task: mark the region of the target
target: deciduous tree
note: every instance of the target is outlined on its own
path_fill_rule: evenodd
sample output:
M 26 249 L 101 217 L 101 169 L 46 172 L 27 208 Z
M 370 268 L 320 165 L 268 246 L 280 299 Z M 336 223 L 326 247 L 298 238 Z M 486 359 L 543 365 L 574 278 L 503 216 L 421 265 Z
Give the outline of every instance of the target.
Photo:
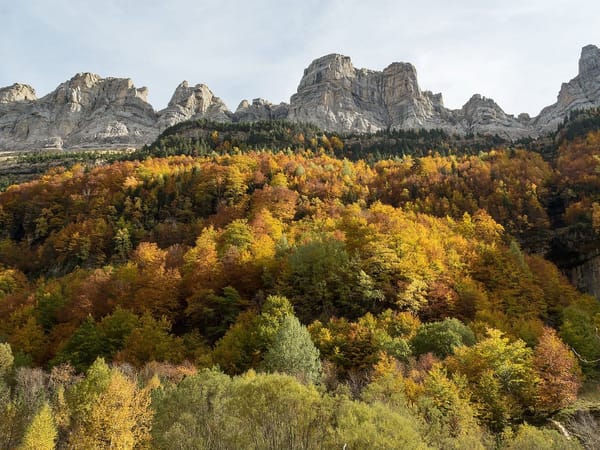
M 22 442 L 18 449 L 21 450 L 54 450 L 57 437 L 57 431 L 52 414 L 52 411 L 48 403 L 44 403 L 27 428 Z
M 545 328 L 534 353 L 533 363 L 539 379 L 537 390 L 536 407 L 543 411 L 552 412 L 562 408 L 574 402 L 577 398 L 577 394 L 582 382 L 580 369 L 575 356 L 561 340 L 553 329 Z
M 313 383 L 318 382 L 321 374 L 321 366 L 319 350 L 314 346 L 309 331 L 299 321 L 294 315 L 286 315 L 283 319 L 278 331 L 275 335 L 271 344 L 268 348 L 264 357 L 263 366 L 267 371 L 285 373 L 295 376 L 301 380 Z

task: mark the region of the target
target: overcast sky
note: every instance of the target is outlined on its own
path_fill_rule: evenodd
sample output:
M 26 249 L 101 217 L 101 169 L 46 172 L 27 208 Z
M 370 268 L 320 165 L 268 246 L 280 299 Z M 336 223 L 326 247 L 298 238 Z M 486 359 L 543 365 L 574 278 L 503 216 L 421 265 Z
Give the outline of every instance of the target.
M 581 47 L 587 44 L 600 45 L 600 0 L 422 0 L 418 1 L 386 0 L 159 0 L 0 0 L 0 87 L 19 82 L 31 84 L 41 97 L 78 72 L 93 72 L 100 75 L 132 78 L 136 86 L 149 87 L 149 100 L 157 110 L 166 106 L 176 86 L 184 79 L 192 84 L 204 83 L 234 111 L 241 99 L 265 98 L 275 103 L 287 101 L 295 91 L 304 69 L 314 58 L 330 53 L 341 53 L 351 57 L 355 66 L 380 70 L 395 61 L 411 62 L 416 66 L 421 89 L 443 93 L 446 106 L 459 109 L 475 92 L 495 99 L 504 110 L 515 115 L 525 111 L 535 116 L 542 107 L 554 102 L 561 83 L 575 77 Z

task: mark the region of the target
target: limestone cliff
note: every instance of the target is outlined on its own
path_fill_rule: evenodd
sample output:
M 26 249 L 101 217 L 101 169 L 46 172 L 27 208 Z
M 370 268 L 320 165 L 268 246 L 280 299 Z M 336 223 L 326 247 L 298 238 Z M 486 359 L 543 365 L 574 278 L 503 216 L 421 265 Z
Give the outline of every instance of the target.
M 311 122 L 324 129 L 339 132 L 373 132 L 388 128 L 395 129 L 452 127 L 447 122 L 440 94 L 436 95 L 419 90 L 415 67 L 407 63 L 394 63 L 381 72 L 354 68 L 349 57 L 333 54 L 315 60 L 305 71 L 296 93 L 291 97 L 289 116 L 290 120 L 305 122 Z
M 289 108 L 287 104 L 283 103 L 275 105 L 263 99 L 258 98 L 253 100 L 251 104 L 246 100 L 244 100 L 240 103 L 233 116 L 234 120 L 238 122 L 247 122 L 264 121 L 284 119 L 288 118 Z
M 24 84 L 16 83 L 11 86 L 3 88 L 0 88 L 0 103 L 12 103 L 26 101 L 36 100 L 37 98 L 34 90 L 31 86 Z
M 60 85 L 53 92 L 37 100 L 26 92 L 20 96 L 15 96 L 7 102 L 0 104 L 0 148 L 13 150 L 43 148 L 83 148 L 87 147 L 102 148 L 117 146 L 135 146 L 146 142 L 157 135 L 155 124 L 156 116 L 152 107 L 146 100 L 147 92 L 146 88 L 136 89 L 130 79 L 107 78 L 103 79 L 91 73 L 81 73 Z M 23 101 L 30 97 L 31 101 Z
M 418 84 L 416 69 L 411 63 L 393 63 L 381 72 L 354 68 L 349 57 L 333 54 L 315 60 L 305 71 L 297 92 L 291 99 L 289 119 L 298 121 L 311 122 L 326 130 L 340 132 L 373 132 L 383 129 L 442 129 L 448 132 L 462 134 L 474 133 L 497 134 L 505 138 L 514 139 L 537 134 L 525 116 L 518 118 L 507 114 L 492 100 L 475 94 L 460 110 L 451 110 L 444 107 L 442 95 L 421 90 Z
M 600 255 L 597 254 L 579 264 L 566 269 L 568 275 L 572 284 L 582 291 L 590 294 L 600 300 Z
M 524 113 L 517 118 L 507 114 L 491 99 L 475 94 L 471 98 L 458 112 L 453 112 L 454 117 L 458 118 L 460 126 L 455 129 L 460 133 L 477 133 L 493 135 L 497 135 L 507 139 L 513 139 L 538 134 L 532 129 L 530 117 Z
M 459 110 L 450 110 L 444 106 L 442 96 L 420 88 L 415 67 L 409 63 L 393 63 L 381 71 L 354 68 L 348 56 L 333 54 L 316 59 L 308 66 L 289 104 L 274 105 L 265 100 L 242 101 L 234 114 L 204 83 L 191 86 L 185 81 L 177 87 L 167 107 L 157 113 L 148 102 L 146 88 L 136 88 L 130 79 L 104 78 L 88 73 L 79 74 L 38 100 L 33 88 L 21 83 L 0 89 L 0 150 L 18 150 L 48 148 L 89 148 L 136 147 L 151 142 L 166 128 L 186 120 L 205 118 L 217 121 L 250 121 L 284 119 L 312 123 L 325 130 L 339 132 L 373 132 L 384 129 L 442 129 L 450 133 L 464 134 L 477 133 L 497 135 L 509 139 L 540 135 L 554 130 L 569 112 L 578 109 L 600 106 L 600 51 L 594 44 L 582 48 L 578 76 L 562 86 L 556 103 L 546 108 L 534 119 L 523 113 L 517 117 L 507 114 L 491 99 L 476 94 Z
M 228 110 L 224 102 L 213 94 L 211 90 L 204 84 L 198 84 L 192 87 L 189 86 L 187 81 L 183 81 L 176 89 L 167 107 L 158 113 L 158 120 L 157 124 L 159 131 L 163 130 L 182 121 L 204 118 L 217 121 L 230 121 L 231 114 Z
M 537 132 L 541 134 L 555 130 L 569 112 L 579 109 L 584 109 L 600 106 L 600 49 L 593 45 L 588 45 L 582 48 L 579 64 L 579 70 L 578 75 L 567 83 L 563 83 L 557 98 L 557 102 L 543 109 L 537 118 L 535 118 L 533 124 Z

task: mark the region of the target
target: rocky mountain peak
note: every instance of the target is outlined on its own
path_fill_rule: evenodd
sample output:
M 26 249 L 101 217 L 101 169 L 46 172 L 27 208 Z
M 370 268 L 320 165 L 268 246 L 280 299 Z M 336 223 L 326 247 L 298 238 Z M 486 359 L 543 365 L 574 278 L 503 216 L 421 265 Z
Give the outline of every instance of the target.
M 326 130 L 341 132 L 373 132 L 383 129 L 431 128 L 444 127 L 440 114 L 445 114 L 441 95 L 435 95 L 430 92 L 422 92 L 418 86 L 416 67 L 409 63 L 397 62 L 390 65 L 382 71 L 353 68 L 350 58 L 337 54 L 333 54 L 314 60 L 305 71 L 297 92 L 291 97 L 289 118 L 296 121 L 311 122 Z
M 250 107 L 250 104 L 247 99 L 243 99 L 239 104 L 236 110 L 236 112 L 242 110 L 244 110 Z
M 78 73 L 69 80 L 59 85 L 57 89 L 40 100 L 46 103 L 57 105 L 69 105 L 73 112 L 88 108 L 94 108 L 100 105 L 110 106 L 118 108 L 125 103 L 139 103 L 140 107 L 151 107 L 147 102 L 147 95 L 148 91 L 146 87 L 138 88 L 135 87 L 132 80 L 128 78 L 115 78 L 111 77 L 103 78 L 97 74 L 87 73 Z
M 157 113 L 147 101 L 147 88 L 135 88 L 132 80 L 124 78 L 104 78 L 92 73 L 79 73 L 38 100 L 32 87 L 21 83 L 0 89 L 0 150 L 12 150 L 42 148 L 97 148 L 133 146 L 149 143 L 164 129 L 185 120 L 204 118 L 217 121 L 250 121 L 284 119 L 313 123 L 324 130 L 345 133 L 373 132 L 384 129 L 439 129 L 458 134 L 472 133 L 497 134 L 510 140 L 554 131 L 570 111 L 600 106 L 600 49 L 594 45 L 586 45 L 582 50 L 579 62 L 579 74 L 561 87 L 556 103 L 545 108 L 534 119 L 523 113 L 517 117 L 507 114 L 492 99 L 476 94 L 459 110 L 445 108 L 442 96 L 420 88 L 415 67 L 408 62 L 394 62 L 381 71 L 354 68 L 350 58 L 340 54 L 330 54 L 313 60 L 305 70 L 295 93 L 288 104 L 274 105 L 262 99 L 241 102 L 234 114 L 205 84 L 190 85 L 186 80 L 177 86 L 167 107 Z
M 393 62 L 383 70 L 383 75 L 392 74 L 402 74 L 407 78 L 413 80 L 417 80 L 417 71 L 414 65 L 410 63 L 406 62 Z
M 350 78 L 354 77 L 354 68 L 349 57 L 338 54 L 329 54 L 313 61 L 305 71 L 299 86 L 299 90 L 305 87 L 338 80 L 345 78 Z
M 600 75 L 600 49 L 594 45 L 588 45 L 583 47 L 581 52 L 581 56 L 579 60 L 579 75 L 582 76 L 591 75 L 596 76 Z
M 32 101 L 37 99 L 35 91 L 32 87 L 26 84 L 15 83 L 11 86 L 3 88 L 0 88 L 0 103 L 9 103 L 27 101 Z
M 102 80 L 103 79 L 99 75 L 87 72 L 82 73 L 78 73 L 70 79 L 67 83 L 70 88 L 90 88 Z
M 556 103 L 543 109 L 538 116 L 533 121 L 534 125 L 539 133 L 546 133 L 556 130 L 557 127 L 571 111 L 596 107 L 600 107 L 600 49 L 593 45 L 587 45 L 582 49 L 579 61 L 579 71 L 578 75 L 567 83 L 563 83 L 559 92 Z
M 59 85 L 54 91 L 39 99 L 16 103 L 14 108 L 0 110 L 0 148 L 13 150 L 39 148 L 81 148 L 92 147 L 96 148 L 137 146 L 156 136 L 155 126 L 156 115 L 151 105 L 147 101 L 147 88 L 136 89 L 131 79 L 115 78 L 103 78 L 93 73 L 79 73 L 67 81 Z
M 158 127 L 160 131 L 182 121 L 195 119 L 203 117 L 218 121 L 230 121 L 230 113 L 222 100 L 214 95 L 212 91 L 204 84 L 197 84 L 191 87 L 187 81 L 183 81 L 177 87 L 167 107 L 159 113 Z
M 186 81 L 184 81 L 177 88 L 169 104 L 172 106 L 177 104 L 186 106 L 193 109 L 195 113 L 206 113 L 212 106 L 217 106 L 226 110 L 226 106 L 222 100 L 214 94 L 206 84 L 197 84 L 190 87 Z
M 265 99 L 259 98 L 254 98 L 251 103 L 245 99 L 241 101 L 236 110 L 235 114 L 237 114 L 248 110 L 252 108 L 255 109 L 268 108 L 272 108 L 273 104 Z
M 272 106 L 272 103 L 262 98 L 255 98 L 254 100 L 253 98 L 252 105 L 255 106 L 259 107 L 264 106 Z
M 512 139 L 531 135 L 533 131 L 529 126 L 529 117 L 526 115 L 521 115 L 517 118 L 504 112 L 500 106 L 492 99 L 478 94 L 474 94 L 456 116 L 461 118 L 461 124 L 465 131 L 472 133 L 480 133 L 497 135 L 507 139 Z
M 168 106 L 170 107 L 178 105 L 182 105 L 191 106 L 199 101 L 202 103 L 205 98 L 210 102 L 213 96 L 213 94 L 207 86 L 203 84 L 198 84 L 190 88 L 188 80 L 183 80 L 176 88 L 169 102 Z
M 250 104 L 247 100 L 242 100 L 232 117 L 232 119 L 238 122 L 250 122 L 283 119 L 287 118 L 288 114 L 288 105 L 283 103 L 279 105 L 274 105 L 270 102 L 261 98 L 254 98 Z
M 496 110 L 502 110 L 493 99 L 483 96 L 479 94 L 474 94 L 463 107 L 462 109 L 466 111 L 472 111 L 478 108 L 483 107 L 487 107 Z

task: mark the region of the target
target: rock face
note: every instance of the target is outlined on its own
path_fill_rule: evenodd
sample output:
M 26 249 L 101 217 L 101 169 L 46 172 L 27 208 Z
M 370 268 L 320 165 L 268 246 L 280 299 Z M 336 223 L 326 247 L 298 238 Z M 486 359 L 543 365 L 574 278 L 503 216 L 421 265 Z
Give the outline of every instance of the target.
M 304 122 L 312 122 L 324 129 L 339 132 L 373 132 L 388 128 L 449 128 L 453 126 L 445 120 L 446 111 L 443 107 L 441 94 L 434 95 L 429 92 L 422 92 L 418 85 L 415 67 L 407 63 L 394 63 L 381 72 L 354 68 L 349 57 L 333 54 L 315 60 L 305 71 L 297 92 L 291 99 L 289 119 Z
M 187 81 L 183 81 L 176 89 L 167 107 L 158 113 L 158 129 L 161 131 L 180 122 L 194 119 L 205 118 L 216 121 L 230 121 L 231 114 L 222 100 L 214 95 L 210 89 L 204 84 L 199 84 L 190 88 Z
M 277 105 L 275 105 L 263 99 L 258 98 L 253 100 L 251 105 L 247 100 L 243 100 L 239 105 L 233 117 L 235 121 L 242 122 L 248 122 L 285 119 L 288 118 L 289 112 L 289 106 L 284 103 Z
M 384 129 L 442 129 L 450 133 L 465 134 L 474 133 L 495 134 L 508 139 L 535 136 L 555 130 L 569 112 L 578 109 L 600 106 L 600 51 L 596 46 L 588 45 L 582 49 L 578 76 L 562 86 L 556 103 L 546 108 L 534 119 L 523 113 L 517 117 L 507 114 L 492 100 L 476 94 L 459 110 L 451 110 L 444 107 L 442 95 L 420 90 L 414 66 L 408 63 L 393 63 L 381 71 L 354 68 L 349 57 L 333 54 L 316 59 L 306 69 L 298 87 L 289 104 L 274 105 L 265 100 L 242 101 L 234 114 L 203 84 L 191 86 L 185 81 L 177 87 L 168 106 L 157 113 L 148 102 L 146 88 L 136 89 L 130 79 L 104 78 L 88 73 L 79 74 L 38 100 L 32 87 L 20 83 L 0 89 L 0 150 L 16 150 L 54 148 L 74 149 L 81 148 L 134 147 L 151 142 L 166 128 L 186 120 L 205 118 L 217 121 L 250 121 L 283 119 L 312 123 L 325 130 L 339 132 L 373 132 Z
M 11 86 L 3 88 L 0 88 L 0 103 L 10 103 L 36 100 L 37 98 L 34 90 L 30 85 L 16 83 Z
M 459 112 L 451 112 L 455 117 L 459 118 L 459 122 L 460 126 L 455 129 L 459 132 L 476 133 L 495 135 L 510 139 L 518 138 L 528 136 L 536 133 L 532 131 L 531 120 L 527 114 L 522 114 L 517 118 L 507 114 L 491 99 L 475 94 L 471 98 L 461 109 Z
M 327 130 L 339 132 L 371 132 L 383 129 L 439 128 L 452 133 L 465 134 L 472 133 L 495 134 L 508 139 L 516 139 L 529 136 L 533 137 L 554 131 L 568 113 L 574 110 L 600 106 L 600 49 L 593 45 L 582 48 L 578 76 L 562 86 L 556 103 L 542 110 L 539 116 L 532 119 L 525 113 L 517 117 L 507 114 L 492 100 L 476 94 L 459 110 L 449 110 L 444 107 L 441 95 L 419 89 L 415 68 L 410 63 L 393 63 L 381 72 L 354 68 L 349 57 L 333 54 L 315 60 L 305 71 L 297 92 L 291 99 L 289 118 L 298 121 L 311 122 Z
M 13 97 L 24 99 L 0 104 L 0 148 L 13 150 L 47 148 L 99 148 L 133 146 L 147 142 L 149 137 L 156 137 L 156 115 L 152 107 L 146 100 L 147 92 L 146 88 L 136 89 L 130 79 L 107 78 L 103 79 L 96 75 L 88 73 L 81 73 L 59 86 L 55 91 L 40 99 L 26 100 L 34 90 L 24 88 L 19 90 L 12 87 Z M 14 93 L 18 90 L 20 95 Z
M 572 267 L 566 270 L 572 284 L 582 291 L 591 295 L 600 300 L 600 255 L 596 255 L 578 265 Z
M 567 83 L 562 84 L 556 103 L 545 108 L 541 112 L 538 117 L 534 119 L 534 126 L 539 133 L 545 133 L 555 130 L 569 112 L 579 109 L 586 109 L 600 106 L 600 49 L 593 45 L 586 45 L 582 50 L 579 62 L 579 71 L 578 75 Z
M 305 71 L 297 92 L 291 99 L 289 119 L 298 121 L 312 122 L 324 129 L 339 132 L 373 132 L 383 129 L 442 129 L 449 132 L 462 134 L 475 133 L 495 134 L 511 139 L 536 134 L 526 117 L 518 118 L 507 114 L 492 100 L 475 94 L 460 110 L 450 110 L 444 107 L 442 95 L 421 90 L 418 84 L 416 70 L 411 63 L 393 63 L 381 72 L 353 68 L 349 57 L 333 54 L 315 60 Z

